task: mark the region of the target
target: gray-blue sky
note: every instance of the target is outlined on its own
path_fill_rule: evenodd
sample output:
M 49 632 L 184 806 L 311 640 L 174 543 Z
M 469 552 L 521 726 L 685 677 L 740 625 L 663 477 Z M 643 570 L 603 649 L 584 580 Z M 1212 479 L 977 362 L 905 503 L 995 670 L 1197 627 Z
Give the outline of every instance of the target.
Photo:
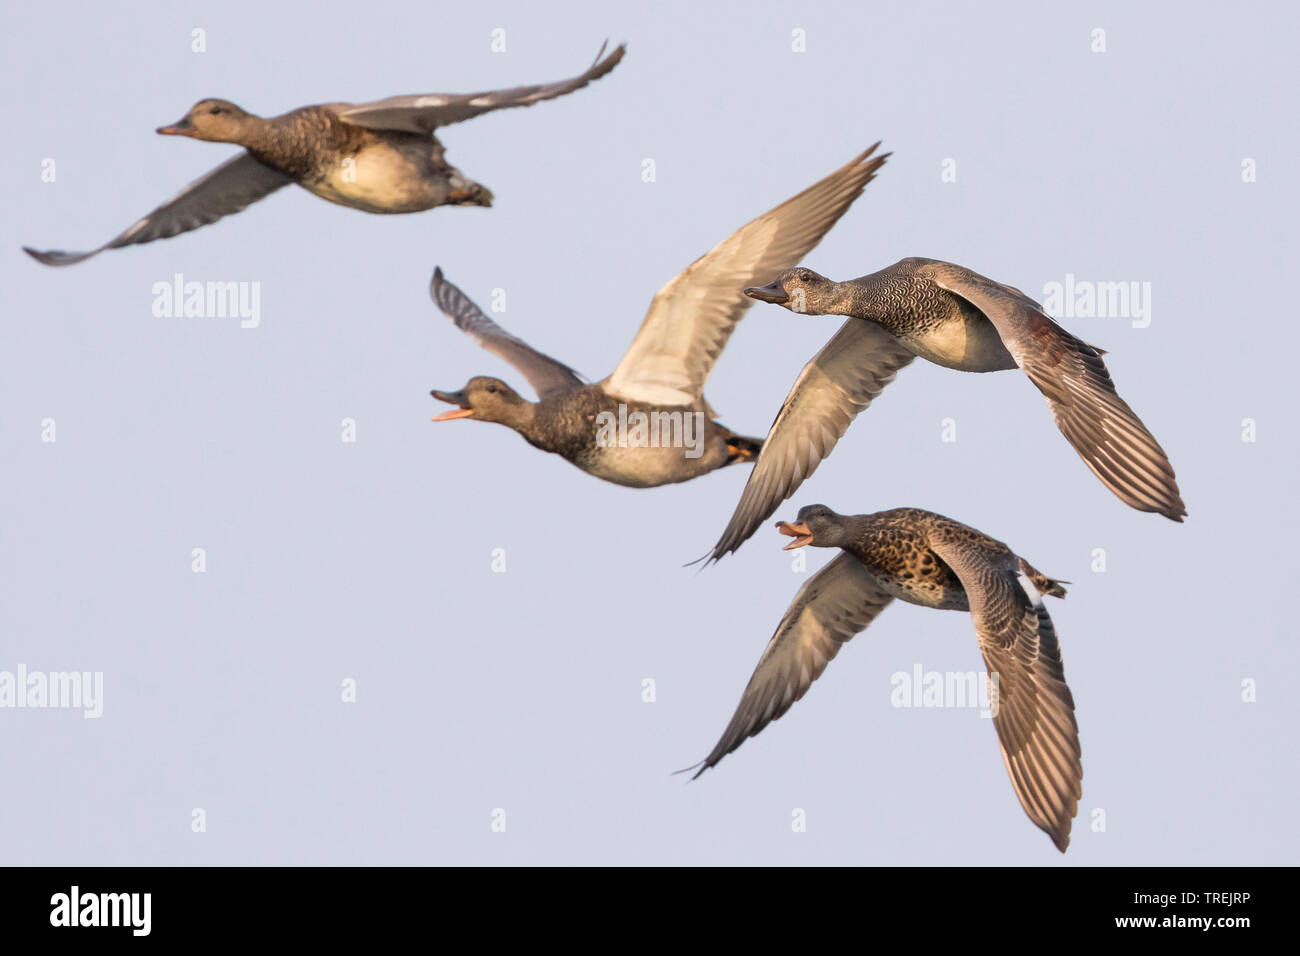
M 505 288 L 507 328 L 594 378 L 612 370 L 657 288 L 734 229 L 882 138 L 894 158 L 806 263 L 833 277 L 862 275 L 910 254 L 954 260 L 1038 296 L 1052 280 L 1150 281 L 1151 327 L 1114 317 L 1065 321 L 1103 348 L 1120 390 L 1171 454 L 1191 516 L 1183 526 L 1127 509 L 1093 478 L 1056 430 L 1041 397 L 1022 374 L 962 375 L 919 363 L 902 373 L 778 517 L 817 500 L 848 513 L 911 505 L 946 513 L 1006 541 L 1048 574 L 1075 582 L 1066 601 L 1050 603 L 1078 708 L 1085 776 L 1068 864 L 1296 862 L 1296 651 L 1286 609 L 1295 521 L 1294 324 L 1283 303 L 1295 249 L 1294 13 L 1279 5 L 1158 8 L 872 4 L 670 4 L 640 11 L 585 5 L 334 4 L 296 10 L 232 1 L 215 7 L 6 5 L 0 37 L 11 82 L 0 167 L 9 192 L 0 267 L 7 304 L 0 364 L 0 437 L 5 457 L 0 669 L 103 670 L 105 713 L 0 710 L 7 781 L 0 840 L 11 863 L 851 863 L 1062 863 L 1015 803 L 989 722 L 968 711 L 891 708 L 891 673 L 981 667 L 969 617 L 895 606 L 852 642 L 793 711 L 691 785 L 668 773 L 703 756 L 723 727 L 765 642 L 801 581 L 769 528 L 715 568 L 681 569 L 717 539 L 747 475 L 738 467 L 680 486 L 640 492 L 598 482 L 493 425 L 430 423 L 429 387 L 458 388 L 473 373 L 520 377 L 458 333 L 426 298 L 434 263 L 481 304 Z M 568 98 L 447 128 L 448 159 L 496 193 L 496 207 L 370 217 L 289 189 L 213 227 L 62 270 L 41 268 L 18 249 L 98 245 L 233 151 L 152 134 L 206 95 L 270 115 L 307 103 L 551 81 L 581 71 L 605 37 L 630 43 L 627 59 L 610 77 Z M 731 428 L 761 435 L 801 366 L 839 324 L 756 305 L 734 335 L 706 391 Z M 261 324 L 153 317 L 151 286 L 173 277 L 261 282 Z M 1258 703 L 1241 703 L 1242 679 L 1259 681 Z M 356 704 L 339 702 L 343 678 L 359 682 Z M 190 572 L 194 547 L 207 549 L 207 573 Z M 340 442 L 341 419 L 356 419 L 357 442 Z M 191 53 L 192 28 L 206 29 L 207 53 Z M 192 808 L 207 811 L 207 833 L 191 833 Z M 492 29 L 506 29 L 507 53 L 490 52 Z M 507 810 L 507 832 L 490 832 L 492 809 Z M 491 549 L 505 548 L 507 573 L 491 572 Z M 791 52 L 792 29 L 806 29 L 807 53 Z M 1241 182 L 1242 159 L 1257 161 L 1258 182 Z M 791 832 L 792 809 L 807 811 L 807 833 Z M 57 182 L 41 182 L 42 159 L 56 159 Z M 1244 418 L 1258 422 L 1258 442 L 1240 440 Z M 1093 548 L 1106 549 L 1108 571 L 1092 573 Z M 41 442 L 43 419 L 57 421 L 57 443 Z M 657 702 L 641 702 L 642 679 L 656 680 Z M 959 440 L 939 440 L 950 416 Z

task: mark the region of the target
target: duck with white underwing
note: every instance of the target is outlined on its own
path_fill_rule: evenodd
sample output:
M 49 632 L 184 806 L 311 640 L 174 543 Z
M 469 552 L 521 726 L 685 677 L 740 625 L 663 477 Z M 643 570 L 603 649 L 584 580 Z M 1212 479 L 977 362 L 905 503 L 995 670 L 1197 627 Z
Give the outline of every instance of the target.
M 715 560 L 737 549 L 826 458 L 852 421 L 914 357 L 959 371 L 984 372 L 1021 368 L 1044 396 L 1059 429 L 1101 483 L 1130 507 L 1181 522 L 1187 513 L 1168 456 L 1136 414 L 1118 394 L 1099 350 L 1063 329 L 1023 292 L 952 263 L 923 258 L 906 258 L 880 272 L 839 283 L 802 266 L 783 271 L 769 284 L 746 289 L 748 296 L 801 314 L 850 316 L 833 338 L 801 371 L 769 431 L 760 457 L 729 523 L 708 558 Z
M 457 407 L 436 417 L 434 421 L 477 420 L 506 425 L 537 448 L 557 454 L 590 475 L 624 486 L 649 487 L 686 481 L 731 464 L 755 461 L 763 442 L 737 434 L 721 424 L 702 393 L 714 365 L 752 301 L 741 290 L 754 280 L 797 264 L 839 220 L 884 162 L 887 155 L 873 155 L 879 143 L 815 184 L 748 223 L 688 267 L 656 294 L 633 342 L 612 374 L 590 385 L 573 370 L 503 330 L 436 269 L 430 291 L 437 306 L 478 343 L 515 367 L 538 394 L 531 402 L 498 378 L 476 376 L 458 391 L 433 390 L 432 397 Z

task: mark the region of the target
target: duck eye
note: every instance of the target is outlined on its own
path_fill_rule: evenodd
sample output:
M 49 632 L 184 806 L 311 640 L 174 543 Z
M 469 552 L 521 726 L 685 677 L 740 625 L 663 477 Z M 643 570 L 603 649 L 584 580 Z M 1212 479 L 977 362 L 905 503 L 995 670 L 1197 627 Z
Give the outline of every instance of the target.
M 487 391 L 493 394 L 497 393 L 498 389 L 495 385 L 487 385 Z
M 217 115 L 223 112 L 222 107 L 214 106 L 209 109 L 209 115 Z

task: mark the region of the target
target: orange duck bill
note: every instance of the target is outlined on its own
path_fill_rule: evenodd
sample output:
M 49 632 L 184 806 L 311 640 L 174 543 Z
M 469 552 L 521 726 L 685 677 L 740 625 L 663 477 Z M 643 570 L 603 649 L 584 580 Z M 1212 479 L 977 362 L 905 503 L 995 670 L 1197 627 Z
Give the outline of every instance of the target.
M 463 392 L 450 393 L 437 390 L 432 390 L 430 394 L 437 400 L 458 406 L 457 408 L 432 417 L 431 421 L 436 422 L 447 421 L 464 418 L 472 417 L 474 413 L 473 409 L 469 406 Z
M 776 527 L 781 534 L 794 538 L 795 540 L 787 544 L 783 550 L 793 550 L 811 544 L 814 536 L 805 523 L 788 523 L 784 521 L 778 521 Z

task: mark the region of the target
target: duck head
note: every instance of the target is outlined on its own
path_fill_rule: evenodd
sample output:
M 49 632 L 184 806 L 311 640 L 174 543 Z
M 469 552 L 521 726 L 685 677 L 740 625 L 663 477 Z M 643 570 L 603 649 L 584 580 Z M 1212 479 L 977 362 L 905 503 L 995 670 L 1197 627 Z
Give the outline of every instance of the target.
M 234 104 L 220 99 L 204 99 L 195 104 L 182 119 L 173 124 L 160 127 L 155 132 L 165 135 L 180 135 L 208 141 L 237 143 L 245 138 L 253 121 L 259 119 Z
M 435 422 L 467 418 L 503 424 L 513 428 L 520 428 L 531 416 L 532 405 L 501 380 L 484 376 L 478 376 L 471 379 L 463 389 L 457 392 L 431 391 L 431 395 L 437 400 L 458 406 L 452 410 L 433 417 Z
M 812 270 L 802 267 L 797 267 L 783 272 L 767 285 L 745 288 L 744 293 L 753 299 L 783 306 L 793 312 L 804 314 L 826 314 L 831 301 L 836 283 Z
M 846 536 L 842 517 L 824 505 L 817 504 L 803 507 L 799 511 L 795 522 L 791 523 L 780 521 L 775 525 L 781 534 L 794 538 L 783 550 L 789 550 L 809 545 L 816 547 L 840 547 Z

